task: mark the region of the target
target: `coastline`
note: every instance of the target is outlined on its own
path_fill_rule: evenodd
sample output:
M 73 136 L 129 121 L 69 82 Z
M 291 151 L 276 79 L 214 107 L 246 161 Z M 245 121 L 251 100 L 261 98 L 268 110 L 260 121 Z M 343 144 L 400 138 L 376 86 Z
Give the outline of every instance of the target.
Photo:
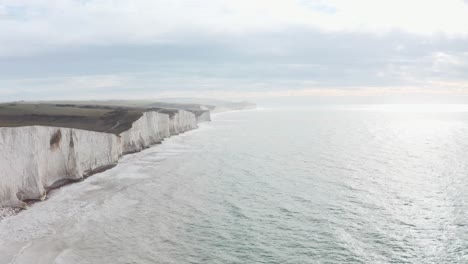
M 155 134 L 148 134 L 149 141 L 139 142 L 139 144 L 135 144 L 136 140 L 128 140 L 128 135 L 126 139 L 122 139 L 122 145 L 125 146 L 125 142 L 132 142 L 127 146 L 122 148 L 115 161 L 98 167 L 81 174 L 74 178 L 66 177 L 55 182 L 49 186 L 44 186 L 44 190 L 39 197 L 35 197 L 31 199 L 20 199 L 21 203 L 20 206 L 5 205 L 5 202 L 0 208 L 0 222 L 4 219 L 15 215 L 26 209 L 31 205 L 37 202 L 46 200 L 48 194 L 52 191 L 67 185 L 85 180 L 87 178 L 95 174 L 103 172 L 116 166 L 121 158 L 129 154 L 136 153 L 162 143 L 164 139 L 190 131 L 198 128 L 198 123 L 211 121 L 211 115 L 216 115 L 227 112 L 234 111 L 244 111 L 239 109 L 231 110 L 223 109 L 224 111 L 213 113 L 209 109 L 207 117 L 204 113 L 203 119 L 199 119 L 193 114 L 184 114 L 189 117 L 191 124 L 187 125 L 186 120 L 176 120 L 174 125 L 170 125 L 163 128 L 167 132 L 159 138 L 161 139 L 154 140 L 151 136 Z M 120 138 L 125 138 L 124 134 L 135 129 L 144 117 L 144 115 L 133 123 L 130 129 L 121 133 L 118 137 L 120 142 Z M 50 127 L 53 129 L 68 129 L 70 128 Z M 143 129 L 152 129 L 149 126 Z M 158 127 L 157 133 L 161 132 Z M 139 138 L 141 141 L 141 134 L 139 134 Z M 244 109 L 248 111 L 253 109 Z M 185 112 L 187 111 L 179 110 L 180 111 Z

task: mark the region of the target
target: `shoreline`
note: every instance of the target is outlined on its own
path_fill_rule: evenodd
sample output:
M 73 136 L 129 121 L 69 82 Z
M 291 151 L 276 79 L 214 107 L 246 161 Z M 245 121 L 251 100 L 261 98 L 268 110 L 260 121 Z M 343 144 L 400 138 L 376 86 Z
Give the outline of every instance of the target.
M 152 145 L 137 151 L 129 152 L 122 155 L 116 163 L 100 167 L 90 172 L 82 177 L 81 179 L 75 180 L 67 179 L 69 180 L 62 180 L 53 184 L 57 186 L 52 186 L 47 189 L 45 195 L 43 199 L 36 199 L 24 200 L 25 204 L 25 207 L 10 207 L 6 206 L 2 207 L 0 205 L 0 222 L 9 217 L 15 216 L 23 211 L 28 210 L 31 205 L 42 202 L 46 202 L 50 196 L 48 195 L 51 193 L 62 188 L 73 184 L 82 182 L 93 176 L 103 173 L 116 167 L 122 158 L 124 157 L 142 152 L 145 150 L 155 147 L 164 143 L 162 140 L 161 142 L 153 144 Z M 193 131 L 189 130 L 174 136 L 181 135 L 191 131 Z M 197 128 L 192 130 L 199 129 Z
M 53 191 L 72 184 L 81 182 L 94 175 L 99 174 L 116 167 L 122 157 L 134 154 L 139 153 L 147 149 L 160 145 L 164 142 L 164 138 L 160 141 L 155 143 L 141 148 L 137 150 L 127 152 L 123 152 L 116 162 L 108 165 L 101 166 L 83 174 L 80 179 L 67 179 L 59 180 L 49 187 L 47 187 L 45 192 L 43 196 L 38 199 L 29 199 L 21 200 L 25 203 L 23 207 L 4 206 L 0 206 L 0 222 L 4 219 L 16 215 L 22 211 L 26 210 L 32 205 L 36 203 L 46 201 L 48 198 L 48 194 Z M 177 136 L 193 130 L 198 129 L 198 125 L 197 127 L 192 129 L 181 132 L 169 137 Z
M 9 217 L 14 216 L 18 214 L 27 209 L 34 204 L 39 202 L 46 201 L 49 194 L 55 190 L 61 189 L 62 187 L 66 186 L 83 181 L 92 176 L 96 174 L 99 174 L 115 167 L 120 161 L 122 157 L 137 153 L 164 143 L 164 139 L 163 137 L 160 141 L 144 146 L 134 151 L 124 152 L 120 155 L 115 163 L 105 165 L 94 169 L 84 174 L 78 179 L 66 179 L 57 181 L 46 189 L 44 194 L 38 199 L 23 199 L 23 206 L 19 207 L 9 206 L 0 206 L 0 222 Z M 250 109 L 240 110 L 228 110 L 220 112 L 213 113 L 209 111 L 209 115 L 217 116 L 224 113 L 233 112 L 248 111 L 255 110 L 255 108 Z M 197 126 L 194 128 L 181 131 L 167 137 L 166 138 L 179 135 L 199 128 L 198 124 L 206 121 L 201 121 L 197 120 Z M 135 124 L 132 124 L 132 129 Z

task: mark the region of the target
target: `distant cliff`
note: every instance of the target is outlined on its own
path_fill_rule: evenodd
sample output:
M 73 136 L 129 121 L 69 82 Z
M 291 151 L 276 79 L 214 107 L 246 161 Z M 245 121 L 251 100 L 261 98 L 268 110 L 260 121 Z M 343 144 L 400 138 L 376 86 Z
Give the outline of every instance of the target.
M 131 128 L 117 135 L 103 132 L 97 132 L 73 128 L 44 126 L 4 127 L 0 128 L 0 184 L 0 206 L 24 207 L 24 201 L 31 200 L 39 200 L 44 198 L 48 190 L 67 181 L 75 181 L 79 180 L 116 163 L 122 155 L 139 151 L 150 146 L 160 142 L 165 138 L 197 128 L 197 120 L 195 114 L 182 110 L 180 110 L 171 117 L 167 114 L 155 112 L 146 112 L 132 124 Z
M 24 105 L 6 104 L 0 106 L 0 207 L 25 207 L 27 202 L 31 200 L 41 200 L 45 198 L 49 190 L 70 182 L 77 181 L 115 165 L 121 156 L 130 153 L 137 152 L 150 146 L 161 142 L 166 138 L 197 128 L 198 123 L 211 120 L 209 107 L 204 106 L 196 107 L 190 106 L 185 110 L 173 108 L 159 108 L 153 105 L 142 108 L 131 108 L 108 106 L 64 104 L 28 104 Z

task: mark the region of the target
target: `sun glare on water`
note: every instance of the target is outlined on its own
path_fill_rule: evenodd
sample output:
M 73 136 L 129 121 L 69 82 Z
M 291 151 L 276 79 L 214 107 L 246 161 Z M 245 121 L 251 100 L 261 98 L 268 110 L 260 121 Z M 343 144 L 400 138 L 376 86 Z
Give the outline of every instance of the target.
M 371 105 L 358 107 L 357 110 L 379 111 L 386 112 L 398 112 L 421 113 L 437 113 L 464 112 L 468 112 L 468 104 L 381 104 L 377 105 Z

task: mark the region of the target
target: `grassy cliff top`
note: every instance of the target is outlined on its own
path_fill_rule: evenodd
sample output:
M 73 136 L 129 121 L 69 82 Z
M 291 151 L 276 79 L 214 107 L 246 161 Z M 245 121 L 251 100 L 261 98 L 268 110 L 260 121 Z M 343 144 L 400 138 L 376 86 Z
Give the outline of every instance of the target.
M 144 112 L 153 111 L 167 114 L 172 117 L 178 110 L 176 109 L 166 109 L 150 107 L 129 107 L 121 106 L 101 105 L 61 104 L 29 103 L 6 103 L 0 105 L 0 127 L 42 126 L 66 127 L 115 134 L 119 134 L 131 128 L 133 123 L 141 117 Z M 193 111 L 196 115 L 198 111 Z
M 0 104 L 0 127 L 10 127 L 33 126 L 35 125 L 74 128 L 99 132 L 103 132 L 115 134 L 119 134 L 131 128 L 133 122 L 140 118 L 144 112 L 151 110 L 152 111 L 164 112 L 172 115 L 176 110 L 122 107 L 118 106 L 87 105 L 61 104 L 5 103 L 7 104 Z
M 244 101 L 240 102 L 236 102 L 214 99 L 192 98 L 160 98 L 153 100 L 114 100 L 68 101 L 56 101 L 40 102 L 38 103 L 61 104 L 88 105 L 107 105 L 114 106 L 137 107 L 144 107 L 146 108 L 151 107 L 169 109 L 198 110 L 215 110 L 215 108 L 221 108 L 233 110 L 251 109 L 257 106 L 253 103 Z
M 36 125 L 43 126 L 65 127 L 116 134 L 119 134 L 131 128 L 133 122 L 140 118 L 144 112 L 151 111 L 161 112 L 167 114 L 171 117 L 179 110 L 187 110 L 199 116 L 209 110 L 216 111 L 217 107 L 233 110 L 238 110 L 247 108 L 255 104 L 244 102 L 240 102 L 236 103 L 224 101 L 213 101 L 197 99 L 192 103 L 187 99 L 180 99 L 179 103 L 176 98 L 174 101 L 169 100 L 164 102 L 145 100 L 119 100 L 97 101 L 58 101 L 36 102 L 17 102 L 0 104 L 0 127 L 11 127 L 32 126 Z

